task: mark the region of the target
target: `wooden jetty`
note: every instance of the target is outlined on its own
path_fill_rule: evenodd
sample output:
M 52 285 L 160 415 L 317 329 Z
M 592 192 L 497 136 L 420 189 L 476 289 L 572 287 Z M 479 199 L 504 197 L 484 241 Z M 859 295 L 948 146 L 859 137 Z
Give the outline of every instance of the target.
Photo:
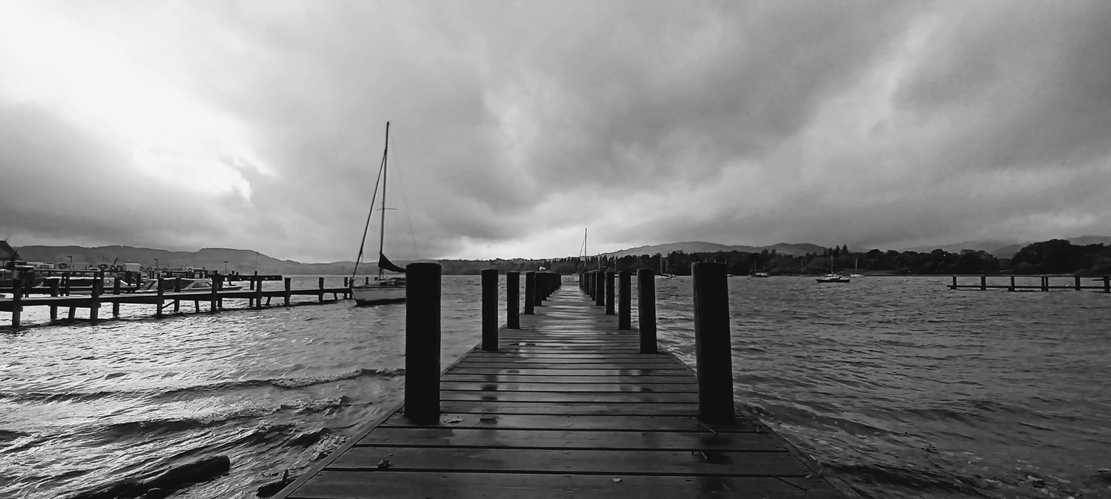
M 213 313 L 223 309 L 223 299 L 246 299 L 248 308 L 260 309 L 271 304 L 271 300 L 275 298 L 282 300 L 282 306 L 291 306 L 291 296 L 317 296 L 317 303 L 324 303 L 328 295 L 332 295 L 332 301 L 350 298 L 349 278 L 344 278 L 342 287 L 326 286 L 325 277 L 318 277 L 318 287 L 293 289 L 289 277 L 284 278 L 284 288 L 263 290 L 262 281 L 273 280 L 271 276 L 264 276 L 252 281 L 247 289 L 222 289 L 223 279 L 217 274 L 209 291 L 181 291 L 181 277 L 168 280 L 159 277 L 153 292 L 135 292 L 135 286 L 125 287 L 117 279 L 112 289 L 106 292 L 103 283 L 103 275 L 99 275 L 92 286 L 86 290 L 87 294 L 72 294 L 79 290 L 59 287 L 59 281 L 55 280 L 47 291 L 50 295 L 32 295 L 30 290 L 22 289 L 18 279 L 14 285 L 14 292 L 10 297 L 0 298 L 0 312 L 11 312 L 11 327 L 18 329 L 21 325 L 21 313 L 25 307 L 39 306 L 50 307 L 50 322 L 58 320 L 58 308 L 68 308 L 68 320 L 74 320 L 78 308 L 88 308 L 90 320 L 94 322 L 100 320 L 99 312 L 102 305 L 111 304 L 113 317 L 119 317 L 119 304 L 153 304 L 155 317 L 160 318 L 172 307 L 172 313 L 179 313 L 181 301 L 193 301 L 195 312 L 202 312 L 202 303 L 208 304 L 208 312 Z M 33 288 L 37 293 L 43 290 Z
M 947 286 L 950 290 L 967 289 L 985 290 L 992 289 L 1005 289 L 1012 292 L 1017 291 L 1038 291 L 1047 292 L 1053 290 L 1093 290 L 1111 293 L 1111 276 L 1083 278 L 1079 276 L 992 276 L 982 275 L 978 276 L 978 282 L 972 284 L 964 283 L 958 283 L 958 276 L 952 275 L 952 283 Z M 998 284 L 999 278 L 1009 277 L 1008 284 Z M 1027 284 L 1032 278 L 1038 278 L 1038 284 Z M 1084 284 L 1084 278 L 1096 284 Z M 1051 278 L 1057 279 L 1058 284 L 1051 284 Z M 1016 277 L 1022 277 L 1024 282 L 1017 282 Z M 1066 284 L 1060 284 L 1061 280 L 1065 280 Z M 992 280 L 989 284 L 989 276 Z
M 581 290 L 561 287 L 559 275 L 526 273 L 523 318 L 519 313 L 519 274 L 507 273 L 507 325 L 497 329 L 497 271 L 483 271 L 483 340 L 476 348 L 441 373 L 439 363 L 439 265 L 415 264 L 408 266 L 405 402 L 374 422 L 279 493 L 277 498 L 434 497 L 636 497 L 640 498 L 727 497 L 843 497 L 843 491 L 821 475 L 818 466 L 764 426 L 734 412 L 725 271 L 721 264 L 695 264 L 695 296 L 698 375 L 669 353 L 656 352 L 653 272 L 638 272 L 640 331 L 630 327 L 630 274 L 620 273 L 620 307 L 615 314 L 614 273 L 588 273 L 582 277 Z

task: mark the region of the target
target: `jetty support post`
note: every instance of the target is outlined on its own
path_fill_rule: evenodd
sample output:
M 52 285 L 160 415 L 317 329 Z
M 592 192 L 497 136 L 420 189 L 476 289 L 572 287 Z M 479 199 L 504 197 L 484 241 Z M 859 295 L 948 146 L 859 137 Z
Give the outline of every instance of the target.
M 595 306 L 605 306 L 605 283 L 604 276 L 605 272 L 601 270 L 597 270 L 595 273 Z
M 1111 276 L 1104 276 L 1103 279 L 1104 293 L 1111 293 Z
M 290 306 L 291 290 L 291 277 L 285 277 L 284 280 L 284 295 L 283 293 L 284 304 L 285 308 Z
M 520 302 L 519 304 L 520 285 L 519 272 L 514 271 L 506 273 L 507 321 L 507 329 L 520 329 L 519 317 L 520 313 Z
M 607 271 L 605 274 L 605 286 L 606 290 L 605 297 L 605 315 L 615 315 L 615 279 L 616 271 Z
M 439 420 L 440 379 L 441 307 L 441 265 L 434 263 L 412 263 L 406 266 L 406 316 L 404 412 L 405 416 L 417 422 L 434 423 Z
M 222 279 L 218 272 L 216 272 L 213 279 L 212 279 L 210 303 L 210 313 L 216 313 L 218 306 L 218 296 L 219 288 L 221 287 Z
M 981 275 L 980 278 L 980 290 L 982 290 L 983 291 L 987 289 L 986 279 L 986 275 Z
M 638 301 L 638 320 L 640 344 L 640 354 L 657 354 L 656 322 L 654 270 L 648 269 L 639 269 L 637 273 Z
M 543 272 L 539 272 L 535 274 L 534 292 L 532 296 L 534 306 L 542 306 L 545 295 L 545 290 L 546 274 Z
M 262 281 L 256 278 L 256 282 L 254 290 L 255 291 L 254 296 L 255 296 L 254 301 L 255 309 L 262 309 Z M 320 279 L 323 280 L 323 278 Z
M 524 315 L 532 315 L 534 314 L 536 286 L 536 273 L 531 271 L 525 273 L 525 282 Z
M 318 297 L 318 302 L 323 304 L 324 298 L 324 277 L 318 277 L 318 286 L 319 290 Z
M 157 298 L 156 307 L 156 318 L 159 319 L 163 318 L 163 308 L 164 294 L 165 292 L 163 288 L 164 279 L 161 274 L 157 276 L 156 300 Z
M 1080 291 L 1081 289 L 1081 280 L 1080 276 L 1074 276 L 1074 284 L 1075 290 Z
M 90 300 L 90 322 L 95 325 L 99 318 L 100 298 L 103 291 L 103 271 L 98 271 L 94 273 L 94 278 L 90 291 L 91 295 Z
M 58 297 L 59 293 L 60 279 L 51 279 L 50 288 L 50 295 L 53 297 Z M 50 321 L 53 322 L 57 320 L 57 305 L 51 305 L 49 308 L 50 317 Z
M 735 417 L 734 406 L 728 299 L 727 267 L 723 264 L 715 263 L 692 263 L 695 341 L 698 391 L 699 419 L 705 422 L 720 424 L 732 423 Z
M 121 292 L 121 282 L 118 273 L 114 279 L 113 288 L 113 295 L 119 295 Z M 118 318 L 119 316 L 120 304 L 118 300 L 113 300 L 112 306 L 112 310 L 113 318 Z
M 631 330 L 631 272 L 627 271 L 619 271 L 619 321 L 619 330 Z
M 1008 288 L 1009 293 L 1010 292 L 1014 292 L 1016 288 L 1015 281 L 1015 276 L 1013 275 L 1011 276 L 1010 277 L 1010 284 Z
M 179 294 L 181 291 L 181 276 L 175 277 L 174 292 Z M 180 298 L 176 297 L 174 299 L 174 314 L 178 314 L 180 311 Z
M 499 274 L 497 269 L 483 269 L 481 273 L 481 292 L 482 300 L 481 304 L 482 316 L 482 351 L 494 352 L 498 350 L 498 282 Z
M 1044 293 L 1049 291 L 1049 277 L 1047 276 L 1041 276 L 1041 289 Z
M 952 275 L 952 283 L 949 287 L 954 290 L 958 289 L 957 284 L 957 277 L 956 275 Z
M 11 324 L 13 328 L 19 328 L 21 320 L 22 302 L 23 295 L 22 290 L 22 279 L 17 278 L 12 280 L 13 288 L 13 297 L 11 314 Z

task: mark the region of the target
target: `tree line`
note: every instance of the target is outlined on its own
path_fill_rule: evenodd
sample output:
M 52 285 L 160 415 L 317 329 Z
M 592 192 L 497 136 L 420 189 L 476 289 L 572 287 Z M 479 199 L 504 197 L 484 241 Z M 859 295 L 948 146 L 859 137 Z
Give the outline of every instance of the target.
M 1111 274 L 1111 247 L 1101 244 L 1073 245 L 1067 240 L 1054 239 L 1025 246 L 1011 258 L 999 258 L 981 250 L 964 250 L 954 253 L 939 249 L 928 252 L 902 251 L 874 249 L 862 252 L 850 251 L 847 245 L 829 248 L 820 253 L 808 253 L 804 255 L 786 255 L 767 250 L 757 253 L 735 251 L 721 252 L 673 252 L 666 255 L 628 255 L 620 257 L 572 257 L 552 259 L 476 260 L 441 260 L 444 274 L 476 274 L 484 268 L 522 272 L 544 270 L 565 274 L 598 269 L 629 271 L 646 268 L 678 275 L 689 275 L 692 262 L 724 262 L 730 274 L 747 275 L 757 272 L 765 272 L 771 275 L 807 275 L 824 274 L 831 271 L 843 273 L 857 272 L 892 275 L 981 274 L 1009 273 L 1020 274 L 1069 274 L 1082 276 Z

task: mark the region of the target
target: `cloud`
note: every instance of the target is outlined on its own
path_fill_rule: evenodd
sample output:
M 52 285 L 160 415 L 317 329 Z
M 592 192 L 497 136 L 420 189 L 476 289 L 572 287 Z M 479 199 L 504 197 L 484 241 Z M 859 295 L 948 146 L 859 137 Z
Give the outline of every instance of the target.
M 216 246 L 249 248 L 282 258 L 324 262 L 355 257 L 382 153 L 385 121 L 392 122 L 390 188 L 387 250 L 398 258 L 553 256 L 577 253 L 584 226 L 598 251 L 690 239 L 754 245 L 785 241 L 894 247 L 995 237 L 1034 239 L 1111 231 L 1106 221 L 1111 93 L 1107 84 L 1110 8 L 1103 2 L 1034 3 L 812 2 L 423 2 L 397 3 L 211 2 L 161 3 L 15 2 L 0 29 L 0 124 L 0 230 L 17 245 L 42 243 L 129 244 L 182 249 Z

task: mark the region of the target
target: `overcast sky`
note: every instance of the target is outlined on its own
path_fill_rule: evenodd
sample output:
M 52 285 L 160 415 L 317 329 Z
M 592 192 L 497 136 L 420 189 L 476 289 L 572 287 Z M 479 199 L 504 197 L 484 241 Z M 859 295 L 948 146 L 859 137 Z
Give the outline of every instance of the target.
M 754 245 L 795 242 L 887 249 L 985 239 L 1030 241 L 1111 231 L 1111 2 L 1070 0 L 944 1 L 474 1 L 83 1 L 0 1 L 0 235 L 17 247 L 36 244 L 127 245 L 191 251 L 207 246 L 253 249 L 274 257 L 313 262 L 355 259 L 382 153 L 386 120 L 392 123 L 387 250 L 393 259 L 577 256 L 585 227 L 590 229 L 590 253 L 685 240 Z

